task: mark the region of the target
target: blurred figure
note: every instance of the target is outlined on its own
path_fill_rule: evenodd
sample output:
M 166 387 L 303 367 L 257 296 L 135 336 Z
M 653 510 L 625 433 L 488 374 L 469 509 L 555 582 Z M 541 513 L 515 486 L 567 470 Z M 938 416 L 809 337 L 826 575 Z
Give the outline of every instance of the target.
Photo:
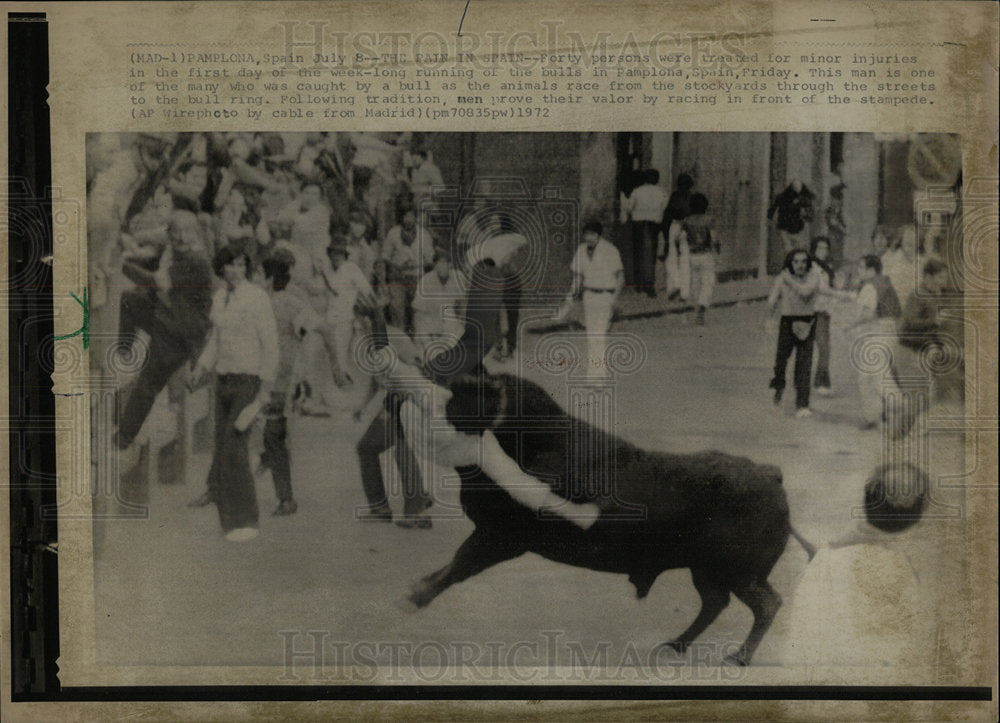
M 633 257 L 635 269 L 634 280 L 637 291 L 645 293 L 652 298 L 656 297 L 655 269 L 659 233 L 668 200 L 666 192 L 658 185 L 660 176 L 659 172 L 653 168 L 643 172 L 643 183 L 634 189 L 629 197 L 621 202 L 621 220 L 623 224 L 631 217 L 632 223 Z
M 925 412 L 928 404 L 937 397 L 936 380 L 933 374 L 929 374 L 921 362 L 921 356 L 947 347 L 949 354 L 961 354 L 961 349 L 944 334 L 939 312 L 942 294 L 948 282 L 948 266 L 936 259 L 929 259 L 924 263 L 921 284 L 907 299 L 897 325 L 897 343 L 894 348 L 893 360 L 895 376 L 900 388 L 898 396 L 900 408 L 891 410 L 890 428 L 896 437 L 907 434 L 919 416 Z
M 709 204 L 707 197 L 697 192 L 690 198 L 690 213 L 681 223 L 683 236 L 679 244 L 687 246 L 690 261 L 691 287 L 691 299 L 697 305 L 696 324 L 704 326 L 706 310 L 710 306 L 716 278 L 716 258 L 720 252 L 720 245 L 712 230 L 712 219 L 707 214 Z
M 329 132 L 323 136 L 314 163 L 319 168 L 325 193 L 325 202 L 331 210 L 332 216 L 338 223 L 342 223 L 347 217 L 352 207 L 357 201 L 354 158 L 357 150 L 352 139 L 352 134 L 336 132 Z
M 862 285 L 857 297 L 857 320 L 846 329 L 855 333 L 855 343 L 852 347 L 860 360 L 879 357 L 879 349 L 889 345 L 895 334 L 895 327 L 901 312 L 899 300 L 888 277 L 883 274 L 881 261 L 876 255 L 867 255 L 858 263 Z M 862 418 L 860 429 L 865 430 L 876 429 L 883 416 L 883 372 L 868 373 L 857 362 Z
M 331 213 L 318 184 L 305 181 L 298 197 L 281 212 L 281 221 L 290 227 L 290 245 L 307 255 L 309 262 L 300 270 L 297 264 L 293 272 L 307 292 L 313 309 L 318 317 L 325 318 L 333 295 L 327 278 L 333 273 L 327 253 L 330 242 Z M 347 383 L 335 361 L 335 353 L 329 329 L 322 326 L 308 333 L 304 341 L 301 355 L 305 384 L 297 404 L 301 412 L 316 416 L 327 416 L 334 395 L 330 383 L 341 386 Z
M 146 360 L 130 390 L 119 423 L 116 440 L 119 450 L 129 448 L 141 428 L 157 396 L 176 372 L 199 351 L 209 330 L 209 314 L 212 302 L 212 281 L 199 223 L 193 213 L 186 211 L 172 211 L 167 229 L 168 245 L 152 268 L 145 259 L 141 262 L 133 261 L 126 253 L 123 271 L 137 286 L 122 293 L 119 335 L 119 343 L 123 351 L 136 343 L 138 332 L 143 331 L 148 339 L 148 346 L 144 351 Z M 132 356 L 142 352 L 132 349 Z
M 336 236 L 330 246 L 328 252 L 333 272 L 328 275 L 328 284 L 331 290 L 331 296 L 326 317 L 326 323 L 332 334 L 335 361 L 342 381 L 338 381 L 338 387 L 353 382 L 349 372 L 351 361 L 350 349 L 354 326 L 355 313 L 354 309 L 359 295 L 371 296 L 372 290 L 366 276 L 356 264 L 348 259 L 348 249 L 345 239 L 341 236 Z
M 444 250 L 438 250 L 434 256 L 434 268 L 420 279 L 413 303 L 413 312 L 415 340 L 425 345 L 430 341 L 442 339 L 447 343 L 456 343 L 464 330 L 462 304 L 464 294 L 452 266 L 450 257 Z
M 774 198 L 767 212 L 767 219 L 772 219 L 777 212 L 777 229 L 786 251 L 790 251 L 796 247 L 801 246 L 802 235 L 807 223 L 812 220 L 813 213 L 814 193 L 797 178 L 793 178 L 783 191 Z
M 178 169 L 176 174 L 169 182 L 168 187 L 173 198 L 175 207 L 183 210 L 187 210 L 197 214 L 204 211 L 203 204 L 201 196 L 205 189 L 208 182 L 208 170 L 205 164 L 192 161 L 185 161 Z
M 326 249 L 329 243 L 331 211 L 324 201 L 320 187 L 314 183 L 304 182 L 297 198 L 284 208 L 281 215 L 282 221 L 290 227 L 290 241 L 308 251 L 313 260 L 316 273 L 326 266 Z
M 690 292 L 690 269 L 687 245 L 681 243 L 681 222 L 690 214 L 690 199 L 693 191 L 694 181 L 689 174 L 679 174 L 676 183 L 676 189 L 670 196 L 662 217 L 660 246 L 658 256 L 666 264 L 667 291 L 669 300 L 687 300 Z
M 816 343 L 817 360 L 814 378 L 814 388 L 819 396 L 832 396 L 832 385 L 830 375 L 830 352 L 831 346 L 830 335 L 831 325 L 830 300 L 822 294 L 817 299 L 814 307 L 816 311 Z M 821 283 L 828 287 L 834 287 L 834 271 L 831 262 L 831 250 L 829 238 L 820 236 L 813 239 L 810 252 L 813 263 L 813 271 L 819 276 Z
M 371 234 L 371 224 L 368 215 L 359 209 L 355 209 L 348 215 L 348 226 L 346 240 L 348 259 L 357 265 L 367 278 L 371 279 L 376 253 L 370 242 Z
M 264 411 L 266 420 L 263 436 L 264 447 L 258 472 L 269 469 L 279 504 L 272 514 L 278 517 L 293 514 L 299 509 L 292 492 L 290 458 L 287 446 L 287 419 L 285 415 L 285 406 L 290 389 L 294 363 L 300 347 L 300 341 L 307 328 L 315 328 L 319 323 L 303 290 L 292 282 L 291 270 L 295 264 L 295 257 L 290 251 L 280 250 L 262 263 L 266 280 L 270 280 L 270 297 L 276 323 L 279 352 L 278 366 L 269 403 Z
M 445 185 L 441 171 L 434 162 L 432 152 L 423 147 L 412 150 L 417 165 L 412 170 L 410 176 L 410 183 L 415 203 L 418 204 L 422 200 L 430 197 L 434 188 Z
M 255 234 L 255 229 L 257 221 L 248 206 L 243 192 L 238 187 L 233 187 L 219 213 L 219 244 L 224 245 L 229 245 L 246 254 L 250 262 L 251 273 L 256 268 L 258 256 L 258 245 Z
M 843 197 L 846 184 L 839 182 L 829 190 L 829 203 L 825 211 L 826 232 L 829 246 L 829 258 L 839 260 L 843 258 L 845 240 L 847 227 L 844 218 Z
M 624 270 L 617 248 L 602 237 L 603 227 L 599 222 L 588 222 L 583 229 L 584 243 L 579 246 L 571 264 L 573 278 L 572 297 L 583 301 L 584 321 L 587 334 L 587 372 L 592 379 L 606 376 L 608 370 L 606 357 L 607 337 L 615 304 L 624 283 Z
M 392 300 L 390 306 L 390 323 L 404 329 L 408 334 L 413 331 L 412 304 L 419 278 L 433 266 L 433 240 L 430 232 L 417 224 L 416 210 L 410 204 L 403 204 L 397 211 L 397 225 L 390 229 L 383 242 L 380 257 L 386 262 L 389 287 Z
M 514 265 L 514 257 L 511 257 L 500 269 L 504 277 L 502 299 L 504 312 L 501 318 L 501 325 L 502 335 L 497 348 L 497 360 L 504 361 L 511 358 L 516 351 L 518 342 L 520 314 L 523 291 L 523 283 L 521 275 Z
M 889 248 L 882 256 L 883 273 L 889 278 L 900 299 L 907 300 L 916 288 L 918 275 L 917 270 L 917 243 L 916 230 L 913 225 L 906 225 L 901 228 Z

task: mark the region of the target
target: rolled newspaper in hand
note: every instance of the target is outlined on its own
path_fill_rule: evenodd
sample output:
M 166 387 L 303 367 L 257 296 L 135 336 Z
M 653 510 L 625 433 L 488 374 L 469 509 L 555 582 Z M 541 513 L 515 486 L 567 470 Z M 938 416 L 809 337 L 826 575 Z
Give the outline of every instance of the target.
M 240 413 L 234 423 L 234 427 L 238 432 L 243 432 L 248 429 L 262 409 L 262 402 L 258 399 L 256 399 L 246 406 Z

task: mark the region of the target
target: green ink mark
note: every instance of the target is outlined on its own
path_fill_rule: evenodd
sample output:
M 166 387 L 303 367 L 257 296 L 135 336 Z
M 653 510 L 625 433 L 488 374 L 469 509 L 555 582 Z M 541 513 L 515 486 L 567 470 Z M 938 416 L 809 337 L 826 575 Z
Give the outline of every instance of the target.
M 72 297 L 82 308 L 82 324 L 80 328 L 74 332 L 66 335 L 54 336 L 54 340 L 62 340 L 72 338 L 82 334 L 82 343 L 85 350 L 89 348 L 90 335 L 89 326 L 89 309 L 87 288 L 84 287 L 82 300 L 73 293 L 69 292 Z

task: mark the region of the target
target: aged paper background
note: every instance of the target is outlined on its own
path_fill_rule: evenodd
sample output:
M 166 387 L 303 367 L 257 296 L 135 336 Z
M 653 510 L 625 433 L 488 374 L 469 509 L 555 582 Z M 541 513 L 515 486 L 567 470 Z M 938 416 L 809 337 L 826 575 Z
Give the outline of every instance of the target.
M 17 5 L 17 9 L 47 12 L 49 24 L 53 181 L 72 209 L 55 234 L 56 334 L 74 332 L 79 314 L 69 293 L 87 285 L 85 229 L 85 133 L 235 130 L 380 130 L 765 131 L 936 132 L 961 134 L 965 185 L 982 184 L 985 223 L 966 229 L 966 246 L 975 256 L 979 295 L 968 299 L 967 323 L 979 333 L 967 336 L 966 454 L 965 591 L 953 613 L 976 633 L 948 646 L 957 656 L 942 664 L 948 669 L 821 671 L 751 667 L 726 684 L 941 684 L 995 686 L 996 676 L 996 421 L 995 322 L 996 318 L 997 10 L 993 3 L 643 3 L 471 2 L 463 18 L 463 2 L 225 3 L 82 3 Z M 425 44 L 440 37 L 450 51 L 484 52 L 488 32 L 499 33 L 501 47 L 528 47 L 524 38 L 511 40 L 516 31 L 536 34 L 543 50 L 553 27 L 565 51 L 574 32 L 589 45 L 604 31 L 611 54 L 646 50 L 656 33 L 677 33 L 678 48 L 692 47 L 686 33 L 720 38 L 727 32 L 746 53 L 790 55 L 790 70 L 802 69 L 795 59 L 803 53 L 909 53 L 920 56 L 919 68 L 934 70 L 933 104 L 895 107 L 815 102 L 784 105 L 613 104 L 549 105 L 548 117 L 508 119 L 440 118 L 432 122 L 405 118 L 303 119 L 176 119 L 135 117 L 129 86 L 130 55 L 137 52 L 284 53 L 289 31 L 297 42 L 308 42 L 317 27 L 338 34 L 349 57 L 361 46 L 378 46 L 379 33 L 427 34 Z M 96 663 L 94 585 L 89 490 L 90 440 L 87 396 L 57 398 L 58 459 L 62 486 L 59 531 L 61 678 L 63 686 L 281 684 L 281 669 L 245 667 L 109 667 Z M 971 704 L 760 703 L 662 704 L 655 715 L 772 718 L 902 718 L 969 719 L 996 715 Z M 353 707 L 361 715 L 439 716 L 497 714 L 498 708 L 453 704 L 435 708 L 368 704 Z M 56 347 L 55 391 L 85 390 L 81 349 L 65 341 Z M 598 717 L 601 706 L 549 704 L 519 710 L 525 715 Z M 218 706 L 215 716 L 264 715 L 262 706 Z M 310 714 L 288 702 L 267 710 L 266 715 L 295 716 Z M 167 716 L 167 705 L 136 705 L 136 714 Z M 177 706 L 171 714 L 183 717 L 207 715 L 205 707 Z M 119 708 L 82 708 L 79 715 L 118 715 Z M 625 709 L 634 716 L 652 715 L 652 707 Z M 694 675 L 676 682 L 697 685 Z M 456 39 L 460 20 L 464 38 Z

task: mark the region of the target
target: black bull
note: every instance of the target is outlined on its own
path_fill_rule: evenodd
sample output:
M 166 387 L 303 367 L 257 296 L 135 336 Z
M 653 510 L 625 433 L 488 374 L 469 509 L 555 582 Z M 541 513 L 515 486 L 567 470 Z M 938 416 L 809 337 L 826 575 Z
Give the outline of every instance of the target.
M 600 518 L 587 531 L 559 515 L 539 513 L 519 503 L 475 466 L 460 467 L 462 508 L 476 527 L 449 564 L 416 583 L 407 598 L 409 605 L 424 607 L 444 590 L 494 565 L 531 552 L 552 560 L 584 568 L 627 575 L 639 598 L 644 598 L 663 570 L 688 567 L 701 600 L 701 610 L 687 629 L 667 644 L 680 653 L 710 625 L 730 601 L 730 592 L 749 607 L 755 619 L 747 639 L 727 661 L 747 665 L 782 602 L 767 579 L 792 533 L 811 551 L 793 530 L 779 468 L 716 452 L 682 455 L 647 452 L 567 414 L 544 390 L 530 382 L 505 375 L 455 383 L 446 410 L 448 420 L 462 431 L 471 432 L 490 427 L 505 451 L 527 472 L 547 481 L 556 494 L 577 503 L 594 502 L 601 508 Z

